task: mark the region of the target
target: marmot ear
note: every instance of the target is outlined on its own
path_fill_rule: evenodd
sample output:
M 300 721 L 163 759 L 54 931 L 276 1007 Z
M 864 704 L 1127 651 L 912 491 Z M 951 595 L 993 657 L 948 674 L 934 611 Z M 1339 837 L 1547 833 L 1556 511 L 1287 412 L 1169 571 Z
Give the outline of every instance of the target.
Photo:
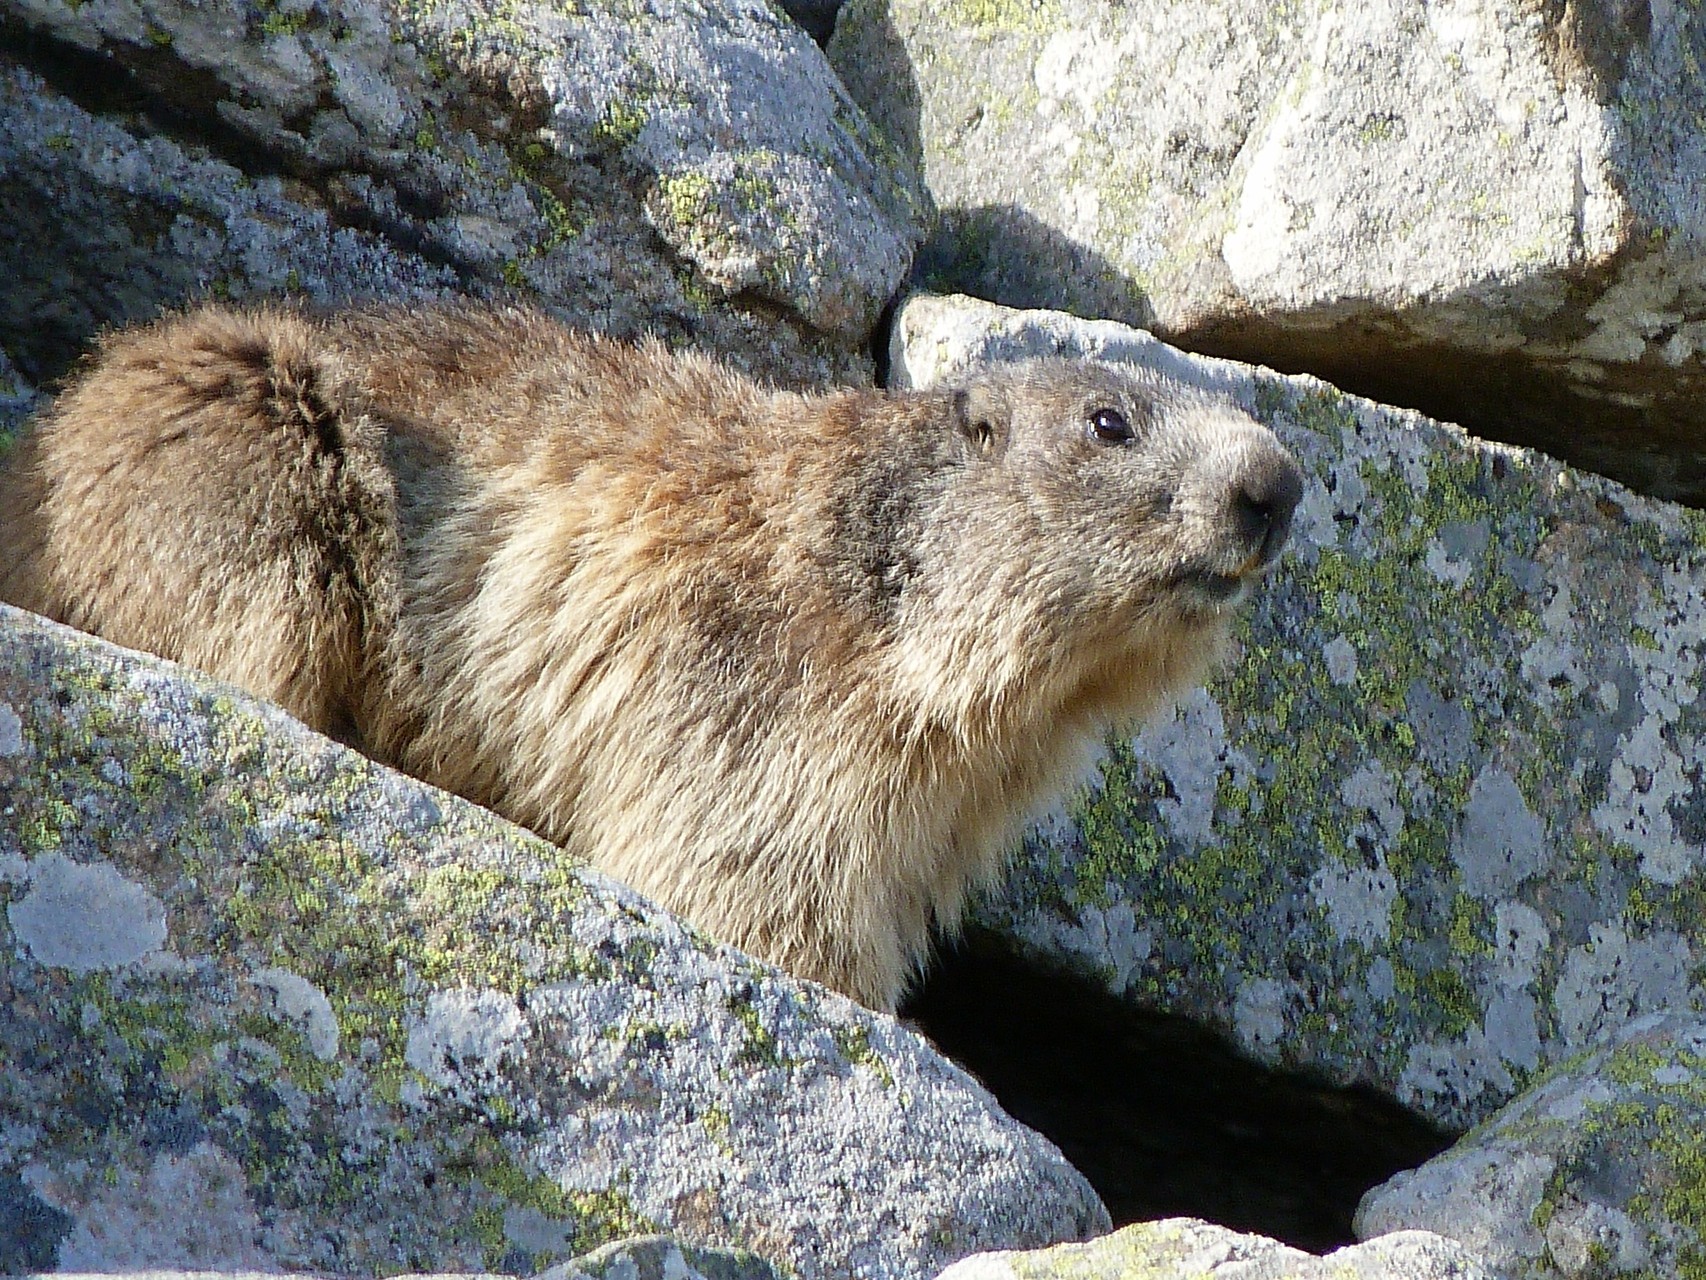
M 984 385 L 976 385 L 958 390 L 954 394 L 954 423 L 960 434 L 978 455 L 989 457 L 996 456 L 1006 448 L 1010 427 L 1010 411 L 1006 399 L 999 391 Z

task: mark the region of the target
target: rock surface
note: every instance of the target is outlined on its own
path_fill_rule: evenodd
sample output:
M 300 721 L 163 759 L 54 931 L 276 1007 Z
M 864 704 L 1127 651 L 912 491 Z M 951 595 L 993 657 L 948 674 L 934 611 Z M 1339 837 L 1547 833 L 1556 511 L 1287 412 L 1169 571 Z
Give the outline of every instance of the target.
M 667 1237 L 653 1235 L 618 1240 L 567 1262 L 557 1264 L 538 1274 L 535 1280 L 779 1280 L 779 1273 L 756 1255 L 683 1246 Z M 122 1273 L 129 1280 L 255 1280 L 320 1280 L 320 1276 L 250 1271 L 191 1271 L 171 1269 L 142 1270 Z M 417 1280 L 515 1280 L 501 1273 L 418 1274 Z M 57 1280 L 117 1280 L 116 1273 L 56 1272 Z
M 1706 500 L 1706 77 L 1706 13 L 1685 3 L 1382 0 L 1357 6 L 1139 1 L 1112 8 L 1071 0 L 853 0 L 842 13 L 830 55 L 860 103 L 921 166 L 944 219 L 924 262 L 938 284 L 1007 303 L 1125 319 L 1192 348 L 1319 374 L 1341 385 L 1554 451 L 1665 496 Z
M 19 374 L 6 352 L 0 348 L 0 460 L 3 460 L 10 443 L 38 406 L 41 398 L 35 388 Z
M 901 281 L 922 231 L 923 196 L 797 26 L 757 1 L 704 7 L 667 0 L 614 10 L 476 1 L 393 6 L 370 0 L 186 3 L 175 0 L 0 0 L 0 31 L 14 36 L 0 65 L 0 215 L 15 231 L 0 248 L 0 340 L 37 382 L 60 372 L 96 327 L 140 319 L 196 296 L 294 293 L 316 298 L 528 289 L 585 324 L 631 337 L 647 330 L 711 345 L 750 367 L 798 381 L 860 373 L 867 330 Z
M 939 1280 L 1500 1280 L 1497 1273 L 1455 1242 L 1421 1230 L 1398 1233 L 1316 1257 L 1257 1236 L 1244 1235 L 1193 1219 L 1171 1219 L 1131 1226 L 1102 1239 L 1024 1253 L 1007 1252 L 978 1255 L 951 1265 Z
M 1545 1070 L 1648 1011 L 1700 1009 L 1706 855 L 1705 709 L 1697 699 L 1706 640 L 1706 526 L 1698 513 L 1646 499 L 1533 453 L 1480 443 L 1453 428 L 1343 395 L 1322 383 L 1184 355 L 1135 330 L 1048 313 L 1017 313 L 966 300 L 916 298 L 899 314 L 892 367 L 912 383 L 929 383 L 972 361 L 1060 351 L 1147 362 L 1238 397 L 1287 441 L 1313 479 L 1298 512 L 1292 550 L 1242 628 L 1242 651 L 1219 678 L 1131 742 L 1112 743 L 1096 784 L 1032 837 L 1006 897 L 986 907 L 983 920 L 1027 946 L 1080 963 L 1119 995 L 1219 1026 L 1252 1057 L 1376 1086 L 1440 1122 L 1461 1127 L 1487 1118 Z
M 185 148 L 165 137 L 148 137 L 84 110 L 0 52 L 0 217 L 9 232 L 0 242 L 0 339 L 20 372 L 40 384 L 65 371 L 99 329 L 152 318 L 163 308 L 200 296 L 296 295 L 314 299 L 367 295 L 403 300 L 448 296 L 456 279 L 453 271 L 395 247 L 381 235 L 336 221 L 294 184 L 274 173 L 257 179 L 201 148 Z
M 757 1255 L 682 1246 L 667 1236 L 655 1235 L 614 1241 L 587 1254 L 542 1272 L 536 1280 L 783 1280 L 782 1274 Z
M 1446 1154 L 1369 1192 L 1358 1214 L 1358 1233 L 1371 1235 L 1408 1227 L 1442 1230 L 1476 1250 L 1512 1277 L 1577 1279 L 1630 1273 L 1672 1280 L 1699 1275 L 1706 1259 L 1706 1022 L 1694 1015 L 1654 1015 L 1636 1021 L 1588 1054 L 1562 1067 Z
M 486 812 L 370 763 L 234 690 L 0 606 L 0 1162 L 1 1272 L 169 1268 L 370 1274 L 401 1269 L 533 1271 L 616 1238 L 663 1229 L 689 1244 L 749 1249 L 803 1277 L 918 1277 L 978 1249 L 1037 1245 L 1107 1229 L 1106 1213 L 1086 1183 L 1047 1142 L 1007 1118 L 977 1085 L 900 1025 L 710 943 L 653 907 Z

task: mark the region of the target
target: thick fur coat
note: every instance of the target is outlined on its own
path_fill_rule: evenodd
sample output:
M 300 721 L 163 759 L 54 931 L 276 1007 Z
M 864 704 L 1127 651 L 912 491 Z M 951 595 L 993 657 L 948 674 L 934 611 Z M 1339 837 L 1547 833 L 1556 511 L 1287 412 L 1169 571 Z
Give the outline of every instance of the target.
M 21 445 L 0 484 L 0 598 L 236 682 L 378 758 L 486 805 L 578 853 L 727 941 L 878 1008 L 893 1008 L 938 928 L 954 929 L 970 891 L 995 879 L 1022 823 L 1072 778 L 1109 725 L 1130 722 L 1197 677 L 1220 648 L 1231 609 L 1276 557 L 1300 488 L 1298 469 L 1267 432 L 1233 407 L 1153 374 L 1065 360 L 990 369 L 955 391 L 802 396 L 762 388 L 703 359 L 586 337 L 528 309 L 462 308 L 308 314 L 285 308 L 205 309 L 111 338 Z

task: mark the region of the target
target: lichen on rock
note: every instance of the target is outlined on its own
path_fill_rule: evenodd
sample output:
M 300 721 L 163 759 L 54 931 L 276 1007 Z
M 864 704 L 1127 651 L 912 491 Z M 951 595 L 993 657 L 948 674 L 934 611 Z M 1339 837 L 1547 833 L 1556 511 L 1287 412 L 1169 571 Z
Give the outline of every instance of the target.
M 1358 1232 L 1371 1236 L 1397 1229 L 1443 1228 L 1512 1277 L 1579 1278 L 1621 1274 L 1680 1278 L 1698 1274 L 1706 1261 L 1706 1147 L 1699 1137 L 1706 1126 L 1706 1024 L 1692 1014 L 1653 1014 L 1633 1021 L 1614 1036 L 1548 1074 L 1540 1083 L 1444 1155 L 1369 1192 L 1358 1213 Z
M 893 364 L 915 382 L 931 381 L 976 360 L 1065 351 L 1152 364 L 1236 396 L 1284 438 L 1314 478 L 1298 512 L 1293 549 L 1244 624 L 1238 654 L 1216 680 L 1131 740 L 1112 742 L 1092 785 L 1028 842 L 1010 890 L 983 917 L 1022 944 L 1075 960 L 1129 998 L 1212 1022 L 1258 1058 L 1378 1086 L 1446 1125 L 1469 1125 L 1494 1113 L 1543 1071 L 1645 1012 L 1700 1007 L 1702 842 L 1695 760 L 1706 726 L 1692 683 L 1706 639 L 1706 553 L 1697 516 L 1528 452 L 1476 441 L 1455 429 L 1344 395 L 1317 382 L 1186 356 L 1121 325 L 921 297 L 900 314 Z
M 989 1096 L 900 1025 L 716 945 L 543 842 L 462 801 L 397 775 L 307 731 L 279 711 L 192 674 L 0 606 L 0 1116 L 0 1205 L 17 1216 L 7 1264 L 111 1271 L 168 1266 L 361 1273 L 440 1269 L 532 1271 L 620 1239 L 667 1229 L 684 1246 L 744 1247 L 803 1277 L 919 1275 L 975 1249 L 1080 1236 L 1108 1222 L 1093 1192 L 1049 1144 L 1003 1116 Z

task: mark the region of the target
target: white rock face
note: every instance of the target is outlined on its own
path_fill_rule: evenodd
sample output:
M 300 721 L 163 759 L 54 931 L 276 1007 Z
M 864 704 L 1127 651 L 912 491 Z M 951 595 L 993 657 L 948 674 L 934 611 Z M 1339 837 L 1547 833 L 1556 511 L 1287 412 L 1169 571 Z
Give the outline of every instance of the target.
M 1093 3 L 942 5 L 923 0 L 850 0 L 829 51 L 858 101 L 922 167 L 943 223 L 922 257 L 928 284 L 1004 303 L 1127 320 L 1190 348 L 1317 374 L 1348 389 L 1472 425 L 1483 434 L 1542 447 L 1662 496 L 1706 500 L 1706 442 L 1700 411 L 1706 367 L 1706 16 L 1690 5 L 1585 0 L 1561 14 L 1516 0 L 1377 0 L 1357 5 Z
M 1118 1277 L 1141 1277 L 1145 1280 L 1499 1280 L 1498 1273 L 1456 1242 L 1426 1231 L 1402 1231 L 1317 1257 L 1259 1236 L 1244 1234 L 1197 1220 L 1178 1218 L 1133 1225 L 1096 1241 L 1022 1253 L 1006 1252 L 975 1255 L 947 1268 L 937 1280 L 1114 1280 Z
M 1532 275 L 1543 254 L 1551 267 L 1574 268 L 1602 261 L 1620 245 L 1628 206 L 1614 185 L 1611 130 L 1581 79 L 1560 81 L 1546 61 L 1541 17 L 1492 0 L 1424 4 L 1411 0 L 1379 0 L 1371 4 L 1325 10 L 1309 34 L 1303 64 L 1276 97 L 1277 111 L 1251 140 L 1254 150 L 1222 253 L 1238 292 L 1264 312 L 1321 311 L 1337 305 L 1402 304 Z M 1479 337 L 1491 347 L 1521 341 L 1509 327 Z
M 1066 352 L 1149 365 L 1232 396 L 1279 432 L 1311 476 L 1285 564 L 1263 587 L 1227 669 L 1101 763 L 1099 779 L 1029 842 L 1007 900 L 991 903 L 983 919 L 1021 943 L 1103 974 L 1117 993 L 1221 1026 L 1250 1056 L 1375 1085 L 1446 1124 L 1473 1125 L 1512 1100 L 1539 1073 L 1647 1013 L 1705 1008 L 1706 927 L 1695 904 L 1706 887 L 1706 783 L 1693 763 L 1706 753 L 1706 720 L 1694 679 L 1706 652 L 1706 547 L 1697 515 L 1403 412 L 1355 400 L 1317 382 L 1186 355 L 1139 331 L 1050 312 L 1017 312 L 962 298 L 915 297 L 899 313 L 891 366 L 912 385 L 943 384 L 980 361 Z M 1105 832 L 1138 829 L 1127 845 Z

